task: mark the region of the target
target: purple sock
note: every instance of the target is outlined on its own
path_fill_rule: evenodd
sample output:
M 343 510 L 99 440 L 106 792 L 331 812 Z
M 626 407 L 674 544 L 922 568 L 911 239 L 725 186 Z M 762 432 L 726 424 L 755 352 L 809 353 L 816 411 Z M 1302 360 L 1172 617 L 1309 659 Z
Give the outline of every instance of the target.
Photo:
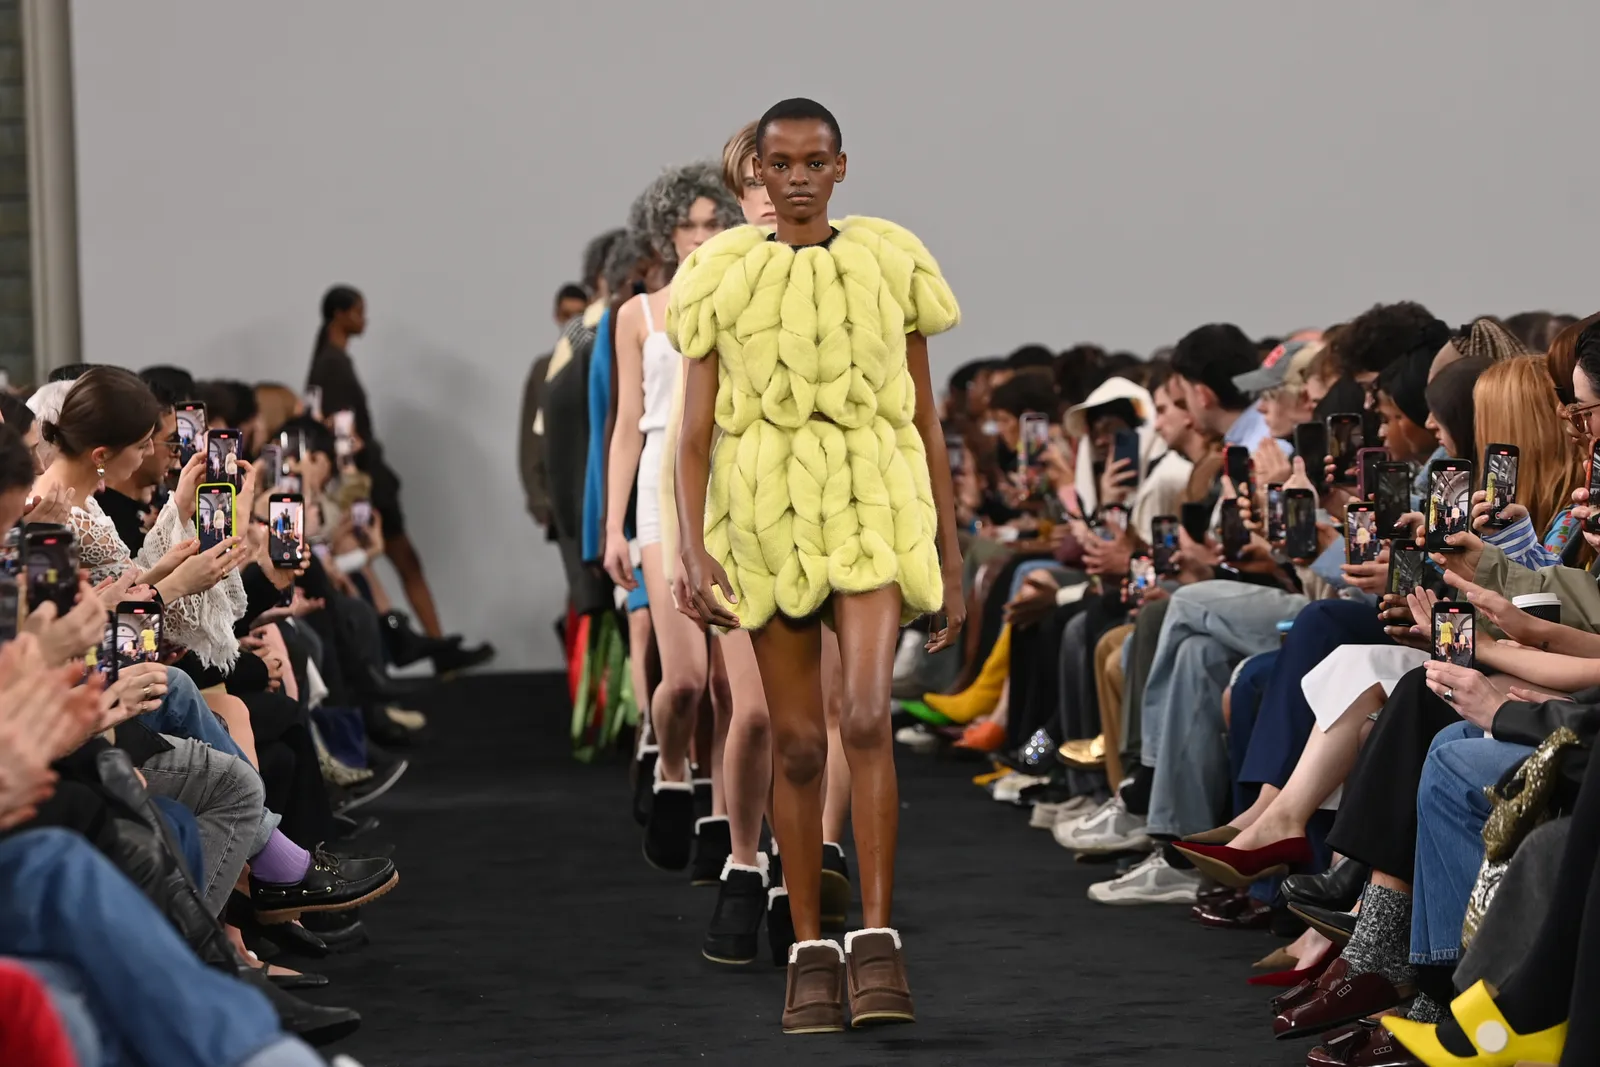
M 310 867 L 311 857 L 307 851 L 296 845 L 280 832 L 274 829 L 265 848 L 249 859 L 253 878 L 265 883 L 279 885 L 292 885 L 302 881 Z

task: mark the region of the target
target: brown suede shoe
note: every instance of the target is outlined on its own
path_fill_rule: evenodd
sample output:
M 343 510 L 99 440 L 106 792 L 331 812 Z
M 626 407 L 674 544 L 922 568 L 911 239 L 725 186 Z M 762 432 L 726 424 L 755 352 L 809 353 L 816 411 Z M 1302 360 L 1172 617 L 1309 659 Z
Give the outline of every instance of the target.
M 907 982 L 899 935 L 894 929 L 881 928 L 853 931 L 847 935 L 845 945 L 846 967 L 853 1027 L 893 1022 L 915 1022 L 914 1009 Z
M 785 1007 L 781 1019 L 785 1034 L 806 1034 L 840 1032 L 844 1031 L 843 992 L 845 967 L 844 954 L 837 942 L 830 940 L 798 942 L 790 946 Z

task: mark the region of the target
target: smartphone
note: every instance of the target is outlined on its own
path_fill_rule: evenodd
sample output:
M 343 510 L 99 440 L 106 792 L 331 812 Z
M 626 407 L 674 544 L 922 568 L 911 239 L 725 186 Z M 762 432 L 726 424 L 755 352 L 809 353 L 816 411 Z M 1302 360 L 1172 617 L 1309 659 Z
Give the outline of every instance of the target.
M 1019 469 L 1025 472 L 1037 469 L 1041 465 L 1043 452 L 1048 443 L 1050 422 L 1047 416 L 1039 413 L 1025 413 L 1021 418 L 1021 425 L 1018 458 Z
M 201 552 L 210 550 L 237 532 L 236 491 L 230 483 L 200 485 L 197 490 L 197 506 L 195 514 L 196 531 L 199 539 Z
M 67 615 L 76 603 L 78 590 L 79 547 L 73 531 L 58 526 L 44 525 L 27 530 L 24 540 L 24 555 L 27 578 L 27 602 L 30 613 L 47 602 L 55 604 L 58 617 Z
M 179 456 L 180 466 L 186 465 L 196 452 L 204 446 L 208 422 L 205 405 L 198 401 L 186 401 L 175 405 L 176 429 L 179 446 Z
M 1151 542 L 1153 567 L 1158 576 L 1171 576 L 1176 574 L 1178 570 L 1176 555 L 1179 546 L 1178 533 L 1180 520 L 1175 516 L 1157 516 L 1152 519 L 1152 533 Z
M 1244 524 L 1237 499 L 1222 500 L 1220 524 L 1223 558 L 1227 561 L 1233 562 L 1239 560 L 1249 540 L 1249 533 Z
M 1379 468 L 1391 458 L 1387 448 L 1364 447 L 1357 454 L 1357 482 L 1359 498 L 1364 501 L 1371 501 L 1375 499 Z
M 350 509 L 350 515 L 353 527 L 357 530 L 364 530 L 370 526 L 372 521 L 372 506 L 370 501 L 360 500 L 352 503 Z
M 280 444 L 267 444 L 262 447 L 258 459 L 258 464 L 265 473 L 266 487 L 269 491 L 277 488 L 278 481 L 283 473 L 283 450 Z
M 1266 535 L 1268 540 L 1274 544 L 1282 542 L 1286 535 L 1286 517 L 1284 488 L 1281 483 L 1268 483 L 1266 497 Z
M 206 482 L 211 483 L 226 483 L 237 489 L 242 488 L 247 463 L 241 455 L 242 433 L 237 429 L 218 429 L 207 432 L 207 465 Z
M 334 413 L 332 417 L 332 426 L 335 437 L 353 438 L 355 434 L 356 423 L 354 411 L 348 410 L 342 410 Z
M 1362 413 L 1335 413 L 1326 418 L 1328 449 L 1328 455 L 1333 461 L 1332 485 L 1355 485 L 1357 480 L 1357 455 L 1364 446 L 1364 423 Z
M 1125 469 L 1117 484 L 1128 485 L 1137 484 L 1140 479 L 1140 442 L 1137 432 L 1132 430 L 1123 430 L 1115 432 L 1111 458 L 1111 462 L 1124 461 Z
M 1378 516 L 1378 528 L 1380 536 L 1386 539 L 1397 539 L 1409 537 L 1412 531 L 1401 526 L 1401 517 L 1411 510 L 1411 498 L 1412 474 L 1410 464 L 1402 462 L 1383 462 L 1378 465 L 1374 498 Z
M 23 527 L 20 521 L 8 530 L 0 540 L 0 573 L 15 576 L 21 568 L 22 541 Z
M 954 436 L 947 436 L 945 442 L 949 467 L 952 475 L 960 474 L 965 470 L 966 462 L 966 453 L 965 444 L 962 438 Z
M 307 413 L 311 418 L 321 421 L 322 417 L 322 390 L 320 386 L 308 386 L 304 392 L 303 399 Z
M 1347 563 L 1355 564 L 1375 561 L 1381 548 L 1381 539 L 1378 535 L 1376 509 L 1374 504 L 1363 502 L 1354 502 L 1347 506 L 1345 518 L 1345 539 Z
M 1471 605 L 1452 601 L 1440 601 L 1434 605 L 1432 616 L 1433 659 L 1466 667 L 1473 667 L 1475 643 L 1475 614 Z
M 0 573 L 0 643 L 12 640 L 17 636 L 20 620 L 20 592 L 16 576 L 11 573 Z
M 1315 488 L 1326 484 L 1325 465 L 1329 449 L 1328 429 L 1322 422 L 1311 422 L 1297 425 L 1293 432 L 1293 444 L 1296 455 L 1302 459 L 1306 473 Z
M 1290 559 L 1303 561 L 1313 559 L 1317 556 L 1316 517 L 1316 499 L 1313 491 L 1302 488 L 1286 488 L 1284 492 L 1285 508 L 1285 552 Z
M 1502 509 L 1515 501 L 1519 460 L 1519 450 L 1517 446 L 1508 444 L 1490 444 L 1485 447 L 1484 460 L 1484 490 L 1489 508 L 1485 525 L 1497 528 L 1507 528 L 1511 523 L 1501 515 Z
M 126 601 L 119 604 L 114 614 L 115 635 L 113 644 L 114 660 L 119 667 L 159 661 L 163 632 L 163 617 L 161 605 L 154 601 Z
M 1112 540 L 1126 532 L 1129 519 L 1129 513 L 1127 508 L 1118 504 L 1111 504 L 1100 508 L 1098 515 L 1098 521 L 1109 533 L 1108 540 Z
M 297 494 L 275 493 L 268 498 L 268 519 L 269 555 L 273 565 L 281 569 L 295 569 L 303 562 L 305 549 L 304 526 L 304 507 L 303 498 Z
M 1130 560 L 1130 575 L 1124 598 L 1125 605 L 1133 606 L 1140 604 L 1149 591 L 1156 585 L 1157 575 L 1152 557 L 1148 555 L 1137 555 Z
M 1470 460 L 1447 459 L 1436 461 L 1430 465 L 1427 509 L 1426 546 L 1429 552 L 1454 552 L 1464 550 L 1459 546 L 1450 546 L 1444 541 L 1447 536 L 1466 531 L 1469 527 L 1470 507 L 1473 479 L 1473 464 Z
M 1211 513 L 1210 507 L 1203 503 L 1184 503 L 1180 505 L 1181 525 L 1192 541 L 1203 545 L 1209 532 Z
M 1596 440 L 1592 447 L 1589 460 L 1588 493 L 1591 508 L 1600 507 L 1596 502 L 1600 500 L 1600 440 Z M 1591 532 L 1600 533 L 1600 511 L 1594 511 L 1585 522 L 1585 528 Z
M 1386 588 L 1386 593 L 1403 596 L 1413 593 L 1424 581 L 1424 550 L 1413 544 L 1397 543 L 1392 546 Z
M 1224 474 L 1239 495 L 1249 495 L 1249 486 L 1251 478 L 1251 459 L 1249 450 L 1242 446 L 1229 446 L 1224 449 Z

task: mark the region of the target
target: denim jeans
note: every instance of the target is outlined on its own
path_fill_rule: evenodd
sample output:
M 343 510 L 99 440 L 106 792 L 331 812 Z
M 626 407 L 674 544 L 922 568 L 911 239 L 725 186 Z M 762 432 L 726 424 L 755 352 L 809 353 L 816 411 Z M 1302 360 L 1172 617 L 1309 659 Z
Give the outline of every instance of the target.
M 265 840 L 255 840 L 261 827 L 265 792 L 261 779 L 246 761 L 192 739 L 168 736 L 173 749 L 150 758 L 141 769 L 152 794 L 176 800 L 196 816 L 202 843 L 203 864 L 190 870 L 211 914 L 220 914 L 248 858 L 265 847 Z
M 305 1045 L 283 1034 L 274 1010 L 260 993 L 229 976 L 204 966 L 145 895 L 80 835 L 59 828 L 27 831 L 0 841 L 0 953 L 62 965 L 75 971 L 83 1001 L 99 1025 L 105 1054 L 102 1064 L 147 1067 L 321 1067 L 323 1061 Z
M 190 873 L 202 870 L 205 865 L 201 834 L 198 820 L 194 813 L 179 801 L 152 793 L 151 798 L 171 830 Z
M 1417 797 L 1418 825 L 1412 902 L 1411 961 L 1415 964 L 1447 964 L 1458 960 L 1466 905 L 1484 858 L 1482 831 L 1491 810 L 1483 788 L 1495 784 L 1504 773 L 1533 751 L 1531 747 L 1496 740 L 1464 721 L 1445 727 L 1435 736 L 1424 765 Z
M 51 1003 L 71 1045 L 78 1067 L 98 1067 L 107 1061 L 99 1027 L 83 994 L 82 984 L 75 969 L 52 960 L 33 959 L 12 961 L 30 971 L 49 993 Z
M 1279 647 L 1278 622 L 1295 616 L 1308 601 L 1302 595 L 1236 581 L 1208 581 L 1182 587 L 1170 599 L 1145 688 L 1142 710 L 1141 763 L 1154 769 L 1148 824 L 1150 834 L 1182 836 L 1214 827 L 1230 791 L 1229 757 L 1220 701 L 1238 660 Z

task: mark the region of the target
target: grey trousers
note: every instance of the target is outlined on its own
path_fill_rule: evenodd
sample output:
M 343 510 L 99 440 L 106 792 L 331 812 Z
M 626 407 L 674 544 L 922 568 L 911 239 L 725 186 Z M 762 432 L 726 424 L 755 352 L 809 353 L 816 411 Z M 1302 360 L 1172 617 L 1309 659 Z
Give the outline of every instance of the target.
M 154 756 L 140 768 L 151 792 L 180 802 L 196 816 L 206 868 L 193 873 L 211 914 L 220 914 L 249 857 L 266 844 L 257 838 L 271 830 L 264 821 L 264 787 L 258 773 L 245 761 L 194 740 L 164 735 L 174 750 Z
M 1141 607 L 1135 620 L 1135 629 L 1128 642 L 1123 698 L 1122 751 L 1124 755 L 1123 767 L 1130 768 L 1140 762 L 1142 743 L 1142 708 L 1145 690 L 1171 599 L 1162 599 Z

